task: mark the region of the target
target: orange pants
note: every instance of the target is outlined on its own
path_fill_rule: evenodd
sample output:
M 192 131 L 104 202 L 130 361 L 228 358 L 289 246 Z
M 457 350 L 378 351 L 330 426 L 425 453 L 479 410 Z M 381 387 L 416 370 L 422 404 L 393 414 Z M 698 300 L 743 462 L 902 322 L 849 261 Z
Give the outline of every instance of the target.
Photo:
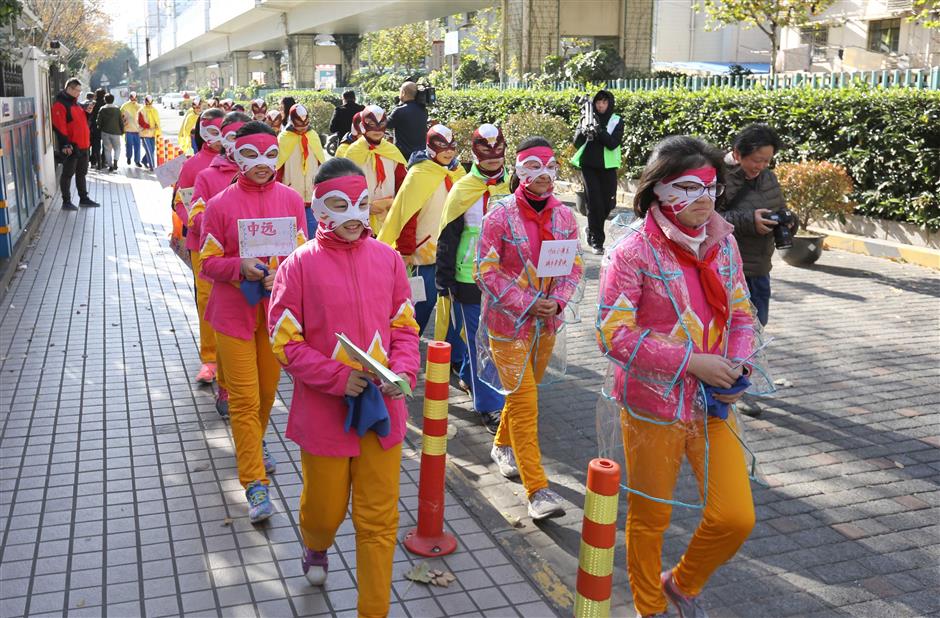
M 351 514 L 356 533 L 356 573 L 359 594 L 358 613 L 360 617 L 385 617 L 389 611 L 394 550 L 397 543 L 399 482 L 401 455 L 401 443 L 384 451 L 373 431 L 360 438 L 360 455 L 355 457 L 324 457 L 302 452 L 303 488 L 300 503 L 300 529 L 305 546 L 316 551 L 326 551 L 333 543 L 337 530 L 345 518 L 351 491 L 353 500 Z
M 263 304 L 259 304 L 256 330 L 253 340 L 245 340 L 227 336 L 220 332 L 216 333 L 219 351 L 224 360 L 229 402 L 230 421 L 234 438 L 240 483 L 245 486 L 258 479 L 268 484 L 263 462 L 262 443 L 275 397 L 280 375 L 280 365 L 273 354 L 267 331 L 267 322 Z
M 494 441 L 497 446 L 512 446 L 522 482 L 529 497 L 539 490 L 549 486 L 542 464 L 538 435 L 538 384 L 541 380 L 548 364 L 554 344 L 554 338 L 542 335 L 537 349 L 530 351 L 520 380 L 514 369 L 498 366 L 500 379 L 504 385 L 513 384 L 519 381 L 519 388 L 506 396 L 499 427 Z M 490 339 L 496 359 L 521 352 L 517 343 Z
M 198 313 L 200 332 L 200 357 L 203 363 L 216 363 L 217 344 L 215 331 L 209 322 L 205 320 L 205 310 L 213 284 L 200 277 L 202 262 L 200 251 L 190 251 L 191 262 L 195 278 L 197 313 Z
M 707 493 L 702 518 L 684 554 L 673 572 L 676 583 L 686 595 L 698 595 L 713 572 L 734 555 L 749 535 L 756 521 L 743 448 L 726 422 L 714 417 L 707 417 L 708 463 Z M 671 499 L 684 455 L 688 459 L 702 491 L 705 471 L 705 437 L 701 430 L 695 431 L 681 423 L 663 426 L 636 419 L 623 411 L 623 431 L 629 486 L 657 498 Z M 644 615 L 667 611 L 667 601 L 662 591 L 660 578 L 663 534 L 669 525 L 672 506 L 629 493 L 626 526 L 627 559 L 630 584 L 637 612 Z M 733 416 L 729 415 L 728 423 L 734 425 Z

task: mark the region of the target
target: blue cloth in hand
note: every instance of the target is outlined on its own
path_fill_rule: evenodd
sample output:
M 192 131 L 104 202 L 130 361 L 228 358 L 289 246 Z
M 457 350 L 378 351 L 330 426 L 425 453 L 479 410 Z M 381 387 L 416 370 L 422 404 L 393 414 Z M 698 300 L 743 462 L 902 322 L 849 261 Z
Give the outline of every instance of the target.
M 385 437 L 389 435 L 391 427 L 390 418 L 383 396 L 380 390 L 374 383 L 370 381 L 363 392 L 355 397 L 345 396 L 348 411 L 344 426 L 345 430 L 355 429 L 359 437 L 363 437 L 367 431 L 372 430 L 380 437 Z
M 249 305 L 254 306 L 258 304 L 263 298 L 267 298 L 271 296 L 271 292 L 265 289 L 263 280 L 254 281 L 242 280 L 240 283 L 240 288 L 242 293 Z M 265 277 L 269 274 L 268 268 L 262 264 L 256 264 L 255 267 L 263 272 Z
M 705 402 L 707 414 L 721 419 L 727 419 L 729 408 L 729 404 L 724 403 L 715 399 L 714 395 L 731 395 L 736 394 L 748 388 L 751 384 L 747 377 L 742 374 L 731 387 L 726 389 L 709 385 L 704 385 L 705 395 Z

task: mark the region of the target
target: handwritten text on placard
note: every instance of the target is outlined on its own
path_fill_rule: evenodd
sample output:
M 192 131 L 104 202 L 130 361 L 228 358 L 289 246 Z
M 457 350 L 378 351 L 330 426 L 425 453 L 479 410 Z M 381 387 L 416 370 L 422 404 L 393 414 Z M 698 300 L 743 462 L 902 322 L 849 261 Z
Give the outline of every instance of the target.
M 577 254 L 578 242 L 577 238 L 569 240 L 547 240 L 542 242 L 536 276 L 544 277 L 567 276 L 572 271 Z
M 297 225 L 295 218 L 291 217 L 276 218 L 238 219 L 239 237 L 239 252 L 241 258 L 264 258 L 274 256 L 285 256 L 290 254 L 296 246 Z

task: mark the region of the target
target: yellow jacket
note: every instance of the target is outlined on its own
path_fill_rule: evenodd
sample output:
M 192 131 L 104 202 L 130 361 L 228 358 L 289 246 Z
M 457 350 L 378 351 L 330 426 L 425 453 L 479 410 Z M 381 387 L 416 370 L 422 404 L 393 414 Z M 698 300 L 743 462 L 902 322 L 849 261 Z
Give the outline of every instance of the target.
M 191 132 L 195 127 L 199 115 L 190 108 L 185 115 L 183 122 L 178 135 L 178 144 L 185 154 L 192 154 L 192 145 Z
M 142 107 L 139 103 L 129 100 L 122 105 L 120 109 L 124 122 L 124 128 L 125 132 L 139 133 L 139 128 L 137 116 Z
M 151 105 L 145 105 L 140 109 L 139 113 L 143 115 L 144 119 L 151 128 L 149 129 L 140 128 L 140 137 L 159 137 L 161 133 L 159 116 L 159 112 Z

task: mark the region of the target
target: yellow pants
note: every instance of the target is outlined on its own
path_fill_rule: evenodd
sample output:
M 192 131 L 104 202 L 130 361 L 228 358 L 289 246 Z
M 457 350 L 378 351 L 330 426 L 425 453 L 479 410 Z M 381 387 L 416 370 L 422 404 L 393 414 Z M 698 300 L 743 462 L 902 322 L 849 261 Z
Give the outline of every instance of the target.
M 753 503 L 743 450 L 726 421 L 708 416 L 708 462 L 707 495 L 701 520 L 684 554 L 673 572 L 676 583 L 686 595 L 698 595 L 713 572 L 734 555 L 749 535 L 755 523 Z M 705 468 L 705 439 L 702 430 L 695 431 L 680 423 L 662 426 L 636 419 L 624 412 L 623 432 L 629 485 L 649 495 L 667 499 L 671 497 L 684 455 L 688 459 L 702 491 Z M 660 578 L 663 534 L 669 525 L 672 507 L 631 493 L 628 497 L 626 532 L 628 572 L 636 610 L 644 615 L 667 611 L 667 601 L 662 592 Z M 730 415 L 728 423 L 735 423 Z
M 202 263 L 200 251 L 190 251 L 191 262 L 195 279 L 197 312 L 199 320 L 200 332 L 200 357 L 203 363 L 216 363 L 217 345 L 215 331 L 209 322 L 205 320 L 205 313 L 206 307 L 212 287 L 212 283 L 201 278 L 200 275 Z
M 554 345 L 554 338 L 544 336 L 540 338 L 538 347 L 529 354 L 518 389 L 506 396 L 499 427 L 494 441 L 497 446 L 512 446 L 522 482 L 529 497 L 539 490 L 549 486 L 541 462 L 541 455 L 538 436 L 538 393 L 537 386 L 544 374 Z M 496 358 L 519 353 L 518 344 L 490 339 Z M 504 385 L 516 383 L 518 376 L 502 367 L 498 367 L 500 378 Z
M 337 530 L 345 518 L 351 490 L 352 496 L 352 519 L 356 532 L 356 567 L 359 597 L 358 612 L 360 617 L 385 617 L 389 611 L 394 550 L 397 543 L 399 482 L 401 454 L 401 444 L 384 451 L 374 433 L 370 431 L 360 441 L 360 455 L 356 457 L 321 457 L 302 452 L 303 487 L 300 505 L 300 529 L 305 546 L 316 551 L 326 551 L 333 543 Z
M 229 400 L 230 421 L 234 438 L 240 483 L 245 486 L 258 479 L 268 484 L 263 462 L 262 443 L 275 397 L 280 375 L 280 366 L 272 351 L 267 331 L 267 322 L 263 306 L 259 303 L 256 329 L 253 340 L 245 340 L 227 336 L 220 332 L 216 333 L 219 351 L 224 359 Z

